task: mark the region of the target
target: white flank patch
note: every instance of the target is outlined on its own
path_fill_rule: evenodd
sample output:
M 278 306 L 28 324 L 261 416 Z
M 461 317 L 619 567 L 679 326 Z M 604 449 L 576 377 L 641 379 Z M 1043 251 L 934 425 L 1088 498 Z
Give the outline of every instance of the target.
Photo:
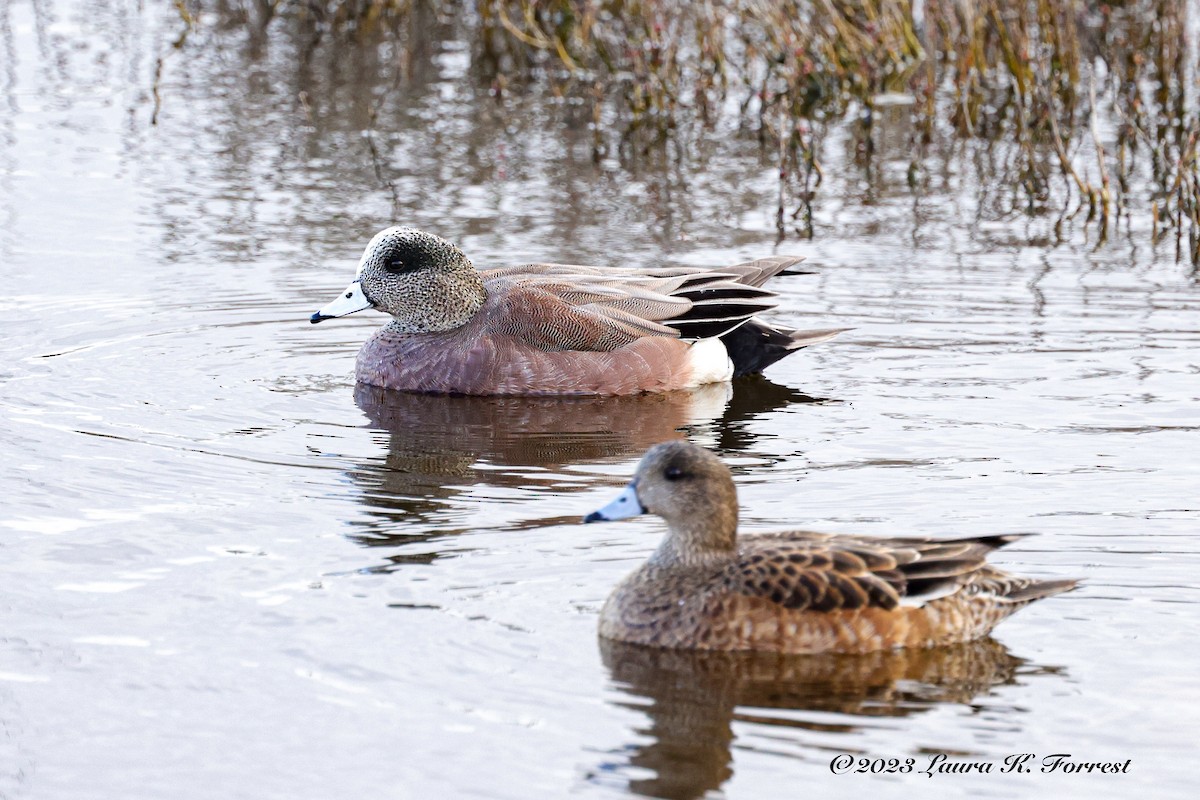
M 693 372 L 691 387 L 730 380 L 733 375 L 733 364 L 723 343 L 718 337 L 696 341 L 689 350 Z
M 922 607 L 934 600 L 949 596 L 957 592 L 962 586 L 955 584 L 947 584 L 934 591 L 915 596 L 905 596 L 900 599 L 900 605 L 910 607 Z

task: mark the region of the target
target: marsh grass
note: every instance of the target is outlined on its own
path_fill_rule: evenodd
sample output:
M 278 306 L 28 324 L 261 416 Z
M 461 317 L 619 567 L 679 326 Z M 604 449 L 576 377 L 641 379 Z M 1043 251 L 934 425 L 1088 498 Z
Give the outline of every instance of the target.
M 914 194 L 928 189 L 930 152 L 987 152 L 985 182 L 1002 185 L 998 211 L 1054 218 L 1054 228 L 1080 220 L 1102 245 L 1121 220 L 1149 218 L 1150 235 L 1156 243 L 1173 236 L 1177 258 L 1200 264 L 1200 181 L 1197 176 L 1197 50 L 1187 28 L 1196 4 L 1185 0 L 977 0 L 490 0 L 246 0 L 242 16 L 254 36 L 269 38 L 273 18 L 289 14 L 307 24 L 314 45 L 336 38 L 338 48 L 396 38 L 401 58 L 420 36 L 411 23 L 420 12 L 461 25 L 471 43 L 472 74 L 499 101 L 534 86 L 585 105 L 595 159 L 634 161 L 677 140 L 694 140 L 728 128 L 759 141 L 764 155 L 780 168 L 777 218 L 780 234 L 813 235 L 813 206 L 819 201 L 823 175 L 822 144 L 835 123 L 854 126 L 855 157 L 866 171 L 873 169 L 878 115 L 883 108 L 906 108 L 911 157 L 906 180 Z M 192 0 L 193 17 L 207 0 Z

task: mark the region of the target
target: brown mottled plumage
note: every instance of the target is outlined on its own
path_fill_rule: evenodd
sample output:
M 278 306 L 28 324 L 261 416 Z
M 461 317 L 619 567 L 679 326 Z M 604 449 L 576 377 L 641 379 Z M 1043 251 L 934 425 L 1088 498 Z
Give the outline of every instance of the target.
M 789 653 L 862 653 L 903 646 L 924 647 L 966 642 L 985 636 L 997 623 L 1028 603 L 1073 588 L 1076 580 L 1040 580 L 1012 576 L 985 563 L 989 552 L 1020 537 L 1007 535 L 949 540 L 858 537 L 795 531 L 737 538 L 737 496 L 730 472 L 714 454 L 688 442 L 668 442 L 651 448 L 640 463 L 633 481 L 622 496 L 584 521 L 620 518 L 646 512 L 665 518 L 669 533 L 648 561 L 618 585 L 601 611 L 600 632 L 604 637 L 659 647 L 731 650 L 768 650 Z
M 794 257 L 771 257 L 718 270 L 691 268 L 634 270 L 537 263 L 478 272 L 458 248 L 441 238 L 410 228 L 390 228 L 375 236 L 363 254 L 355 281 L 342 296 L 311 317 L 313 322 L 373 307 L 391 314 L 393 320 L 364 343 L 355 366 L 358 382 L 405 391 L 487 395 L 629 394 L 686 388 L 757 372 L 797 349 L 832 338 L 840 329 L 801 331 L 771 326 L 753 316 L 776 306 L 775 294 L 760 286 L 802 260 Z

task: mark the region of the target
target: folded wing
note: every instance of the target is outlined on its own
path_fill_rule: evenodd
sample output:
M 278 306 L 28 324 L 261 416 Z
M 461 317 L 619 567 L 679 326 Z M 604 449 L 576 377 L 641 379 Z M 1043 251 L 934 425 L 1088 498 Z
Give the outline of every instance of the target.
M 506 317 L 521 322 L 504 331 L 540 348 L 609 351 L 645 336 L 665 336 L 692 340 L 722 337 L 734 361 L 736 374 L 755 372 L 798 348 L 833 337 L 837 330 L 803 332 L 773 327 L 753 317 L 777 306 L 777 295 L 761 286 L 803 260 L 796 257 L 775 256 L 716 270 L 684 267 L 647 269 L 607 268 L 560 264 L 529 264 L 485 271 L 481 274 L 490 294 L 504 293 Z M 752 323 L 742 335 L 734 333 L 748 323 Z

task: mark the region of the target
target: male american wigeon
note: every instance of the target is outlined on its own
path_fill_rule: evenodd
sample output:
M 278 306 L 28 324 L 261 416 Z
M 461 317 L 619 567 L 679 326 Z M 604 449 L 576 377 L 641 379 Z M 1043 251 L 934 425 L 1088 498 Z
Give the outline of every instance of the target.
M 632 269 L 536 264 L 477 271 L 459 248 L 440 237 L 413 228 L 393 227 L 378 233 L 365 248 L 354 282 L 336 299 L 311 317 L 313 323 L 372 307 L 392 315 L 392 320 L 366 341 L 358 356 L 355 373 L 359 382 L 402 391 L 480 395 L 619 395 L 689 388 L 758 372 L 801 347 L 833 338 L 841 329 L 797 331 L 768 324 L 754 316 L 776 306 L 776 295 L 760 286 L 802 260 L 795 257 L 771 257 L 716 270 L 693 268 Z
M 667 520 L 668 534 L 648 561 L 619 584 L 601 610 L 600 635 L 613 639 L 658 647 L 727 650 L 766 650 L 790 653 L 862 653 L 898 647 L 930 647 L 965 642 L 986 636 L 998 622 L 1031 602 L 1074 588 L 1076 580 L 1040 580 L 1013 576 L 984 563 L 990 552 L 1021 537 L 1002 535 L 945 540 L 840 536 L 798 530 L 738 538 L 738 504 L 730 470 L 713 453 L 685 441 L 675 441 L 651 447 L 640 463 L 633 480 L 617 500 L 584 518 L 589 522 L 653 513 Z

